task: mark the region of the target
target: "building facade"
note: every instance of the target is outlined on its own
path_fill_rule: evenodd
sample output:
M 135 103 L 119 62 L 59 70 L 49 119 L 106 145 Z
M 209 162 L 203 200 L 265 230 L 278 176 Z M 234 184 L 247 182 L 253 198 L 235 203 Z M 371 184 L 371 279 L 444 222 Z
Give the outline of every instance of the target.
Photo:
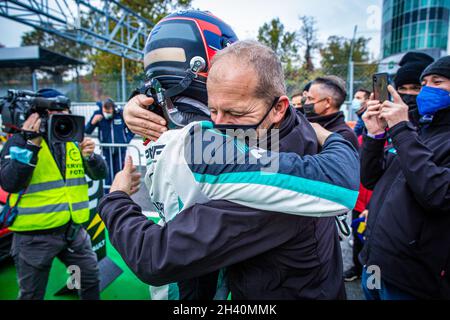
M 380 69 L 387 69 L 385 71 L 395 72 L 396 66 L 406 52 L 411 51 L 420 51 L 437 58 L 450 54 L 449 22 L 450 12 L 450 0 L 383 0 L 381 52 L 383 60 Z

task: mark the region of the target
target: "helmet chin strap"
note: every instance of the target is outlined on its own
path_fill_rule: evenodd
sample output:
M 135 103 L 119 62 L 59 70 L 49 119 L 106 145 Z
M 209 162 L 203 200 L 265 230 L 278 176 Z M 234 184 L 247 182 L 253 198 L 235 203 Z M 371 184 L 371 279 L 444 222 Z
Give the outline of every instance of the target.
M 158 80 L 152 79 L 144 84 L 140 91 L 148 96 L 152 96 L 151 91 L 152 87 L 154 90 L 157 85 L 156 93 L 161 93 L 162 95 L 156 99 L 159 103 L 163 103 L 165 99 L 180 95 L 183 92 L 191 85 L 192 81 L 198 77 L 198 73 L 202 71 L 206 68 L 206 62 L 201 56 L 197 56 L 192 58 L 190 62 L 190 69 L 186 69 L 186 76 L 176 85 L 167 90 L 163 90 Z
M 186 70 L 186 76 L 181 80 L 179 84 L 165 91 L 164 94 L 166 98 L 170 98 L 179 95 L 189 87 L 194 79 L 197 78 L 199 72 L 203 71 L 206 67 L 206 63 L 204 59 L 200 56 L 196 56 L 191 59 L 190 64 L 190 69 Z
M 187 69 L 189 70 L 186 70 L 186 76 L 176 85 L 165 91 L 164 94 L 166 98 L 170 98 L 178 95 L 185 91 L 191 84 L 194 79 L 197 78 L 197 73 L 194 73 L 191 69 Z

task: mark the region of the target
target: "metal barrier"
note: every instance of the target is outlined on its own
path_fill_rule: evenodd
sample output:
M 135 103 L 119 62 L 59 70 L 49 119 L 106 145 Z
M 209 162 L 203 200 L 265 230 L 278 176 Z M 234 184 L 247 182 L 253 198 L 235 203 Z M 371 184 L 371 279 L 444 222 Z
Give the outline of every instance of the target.
M 119 143 L 95 143 L 95 145 L 99 147 L 102 151 L 102 156 L 103 154 L 103 148 L 106 148 L 111 149 L 116 148 L 120 149 L 127 148 L 127 154 L 128 152 L 128 148 L 134 149 L 137 151 L 138 163 L 138 170 L 140 170 L 142 174 L 141 179 L 141 181 L 143 181 L 145 170 L 144 168 L 144 173 L 142 169 L 143 168 L 142 161 L 143 154 L 139 148 L 135 145 L 131 144 Z M 115 180 L 114 179 L 114 174 L 112 170 L 110 170 L 109 175 L 110 173 L 111 181 Z M 112 185 L 107 185 L 105 180 L 103 180 L 103 184 L 104 188 L 110 188 L 111 186 Z M 123 168 L 123 164 L 119 163 L 119 167 Z M 108 168 L 111 168 L 111 164 L 108 164 Z

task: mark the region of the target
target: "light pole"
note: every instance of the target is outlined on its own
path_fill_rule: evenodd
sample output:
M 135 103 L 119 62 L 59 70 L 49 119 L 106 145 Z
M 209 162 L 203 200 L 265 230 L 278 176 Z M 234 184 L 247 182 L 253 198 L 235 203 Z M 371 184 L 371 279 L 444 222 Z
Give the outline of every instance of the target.
M 353 38 L 352 38 L 349 56 L 348 67 L 347 85 L 348 87 L 348 101 L 352 101 L 354 86 L 353 88 L 354 76 L 354 71 L 353 52 L 356 38 L 357 30 L 357 25 L 355 25 L 354 30 Z M 348 112 L 348 116 L 349 120 L 353 120 L 354 117 L 353 110 L 351 110 L 351 106 L 349 103 Z

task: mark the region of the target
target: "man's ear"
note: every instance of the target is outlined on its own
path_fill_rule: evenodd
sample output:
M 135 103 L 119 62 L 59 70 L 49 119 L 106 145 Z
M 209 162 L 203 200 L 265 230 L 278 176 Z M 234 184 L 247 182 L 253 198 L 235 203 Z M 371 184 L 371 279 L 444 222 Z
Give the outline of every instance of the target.
M 287 96 L 281 96 L 278 102 L 275 106 L 274 108 L 273 119 L 274 123 L 278 123 L 282 121 L 284 118 L 288 108 L 290 104 L 289 99 Z
M 327 100 L 327 104 L 326 109 L 328 109 L 333 108 L 334 102 L 332 97 L 327 97 L 326 100 Z

